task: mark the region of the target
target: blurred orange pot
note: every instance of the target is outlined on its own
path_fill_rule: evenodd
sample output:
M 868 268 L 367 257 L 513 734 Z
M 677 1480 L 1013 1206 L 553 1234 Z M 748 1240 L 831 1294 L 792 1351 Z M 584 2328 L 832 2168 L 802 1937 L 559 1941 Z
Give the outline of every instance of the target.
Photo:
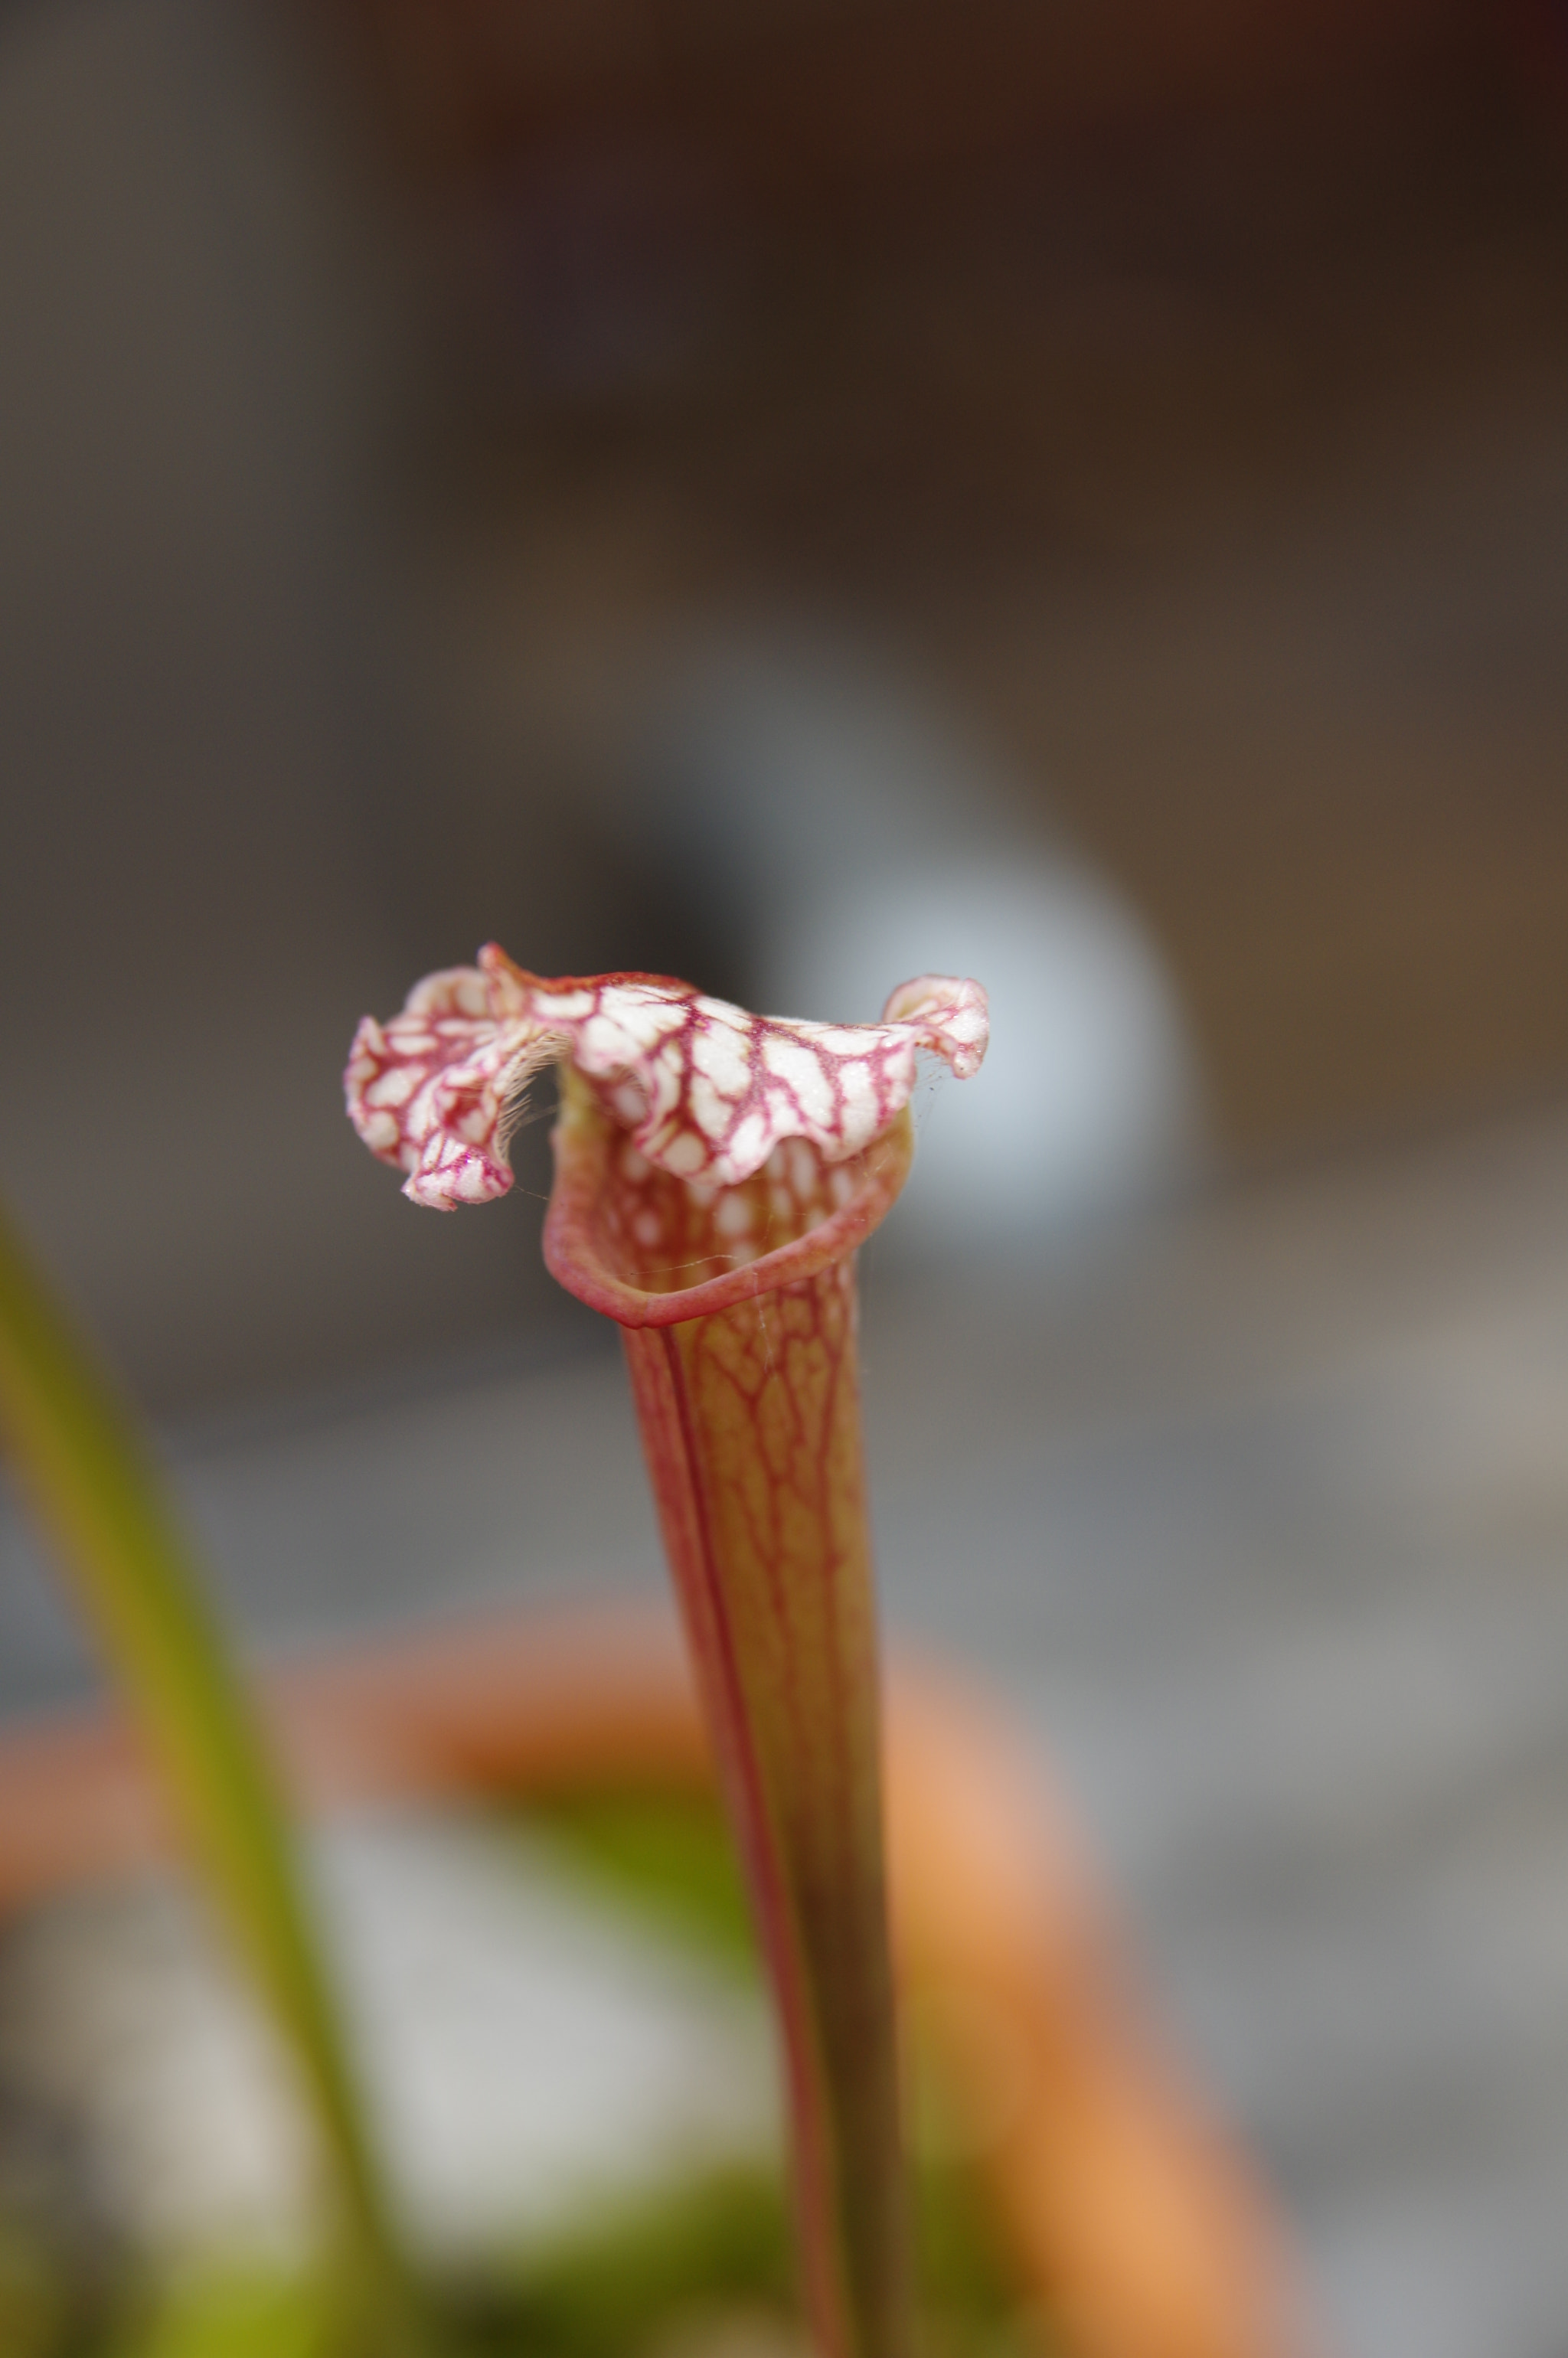
M 1102 1902 L 1034 1764 L 991 1704 L 925 1667 L 892 1673 L 886 1726 L 891 1894 L 903 2000 L 943 2059 L 966 2143 L 989 2184 L 1022 2276 L 1083 2358 L 1300 2358 L 1305 2338 L 1281 2240 L 1260 2190 L 1142 2019 Z M 538 1794 L 629 1784 L 689 1790 L 708 1780 L 706 1744 L 676 1633 L 665 1617 L 634 1606 L 508 1617 L 308 1663 L 268 1681 L 266 1705 L 296 1791 L 316 1812 L 403 1800 Z M 133 1734 L 106 1713 L 62 1714 L 0 1736 L 0 1910 L 168 1855 L 173 1837 Z

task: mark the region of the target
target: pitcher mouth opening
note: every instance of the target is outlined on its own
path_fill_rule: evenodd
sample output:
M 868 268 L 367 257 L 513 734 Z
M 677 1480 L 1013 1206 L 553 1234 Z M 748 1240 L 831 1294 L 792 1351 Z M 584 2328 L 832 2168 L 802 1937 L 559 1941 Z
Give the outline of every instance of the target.
M 803 1139 L 784 1141 L 754 1175 L 730 1186 L 679 1178 L 651 1164 L 571 1067 L 562 1068 L 560 1114 L 552 1138 L 557 1174 L 544 1231 L 544 1258 L 558 1283 L 584 1303 L 628 1327 L 668 1326 L 707 1315 L 810 1278 L 856 1249 L 884 1218 L 905 1182 L 913 1157 L 913 1128 L 906 1109 L 862 1152 L 830 1163 Z

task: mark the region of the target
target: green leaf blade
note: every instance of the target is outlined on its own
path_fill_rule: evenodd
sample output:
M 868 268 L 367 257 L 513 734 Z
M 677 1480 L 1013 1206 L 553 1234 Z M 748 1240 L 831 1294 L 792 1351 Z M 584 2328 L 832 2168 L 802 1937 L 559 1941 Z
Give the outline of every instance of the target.
M 135 1420 L 32 1265 L 5 1216 L 0 1211 L 0 1433 L 20 1486 L 143 1733 L 200 1870 L 296 2061 L 334 2186 L 357 2311 L 375 2317 L 381 2347 L 414 2347 L 410 2280 L 391 2222 L 309 1918 L 286 1803 L 254 1715 L 213 1614 L 194 1557 Z

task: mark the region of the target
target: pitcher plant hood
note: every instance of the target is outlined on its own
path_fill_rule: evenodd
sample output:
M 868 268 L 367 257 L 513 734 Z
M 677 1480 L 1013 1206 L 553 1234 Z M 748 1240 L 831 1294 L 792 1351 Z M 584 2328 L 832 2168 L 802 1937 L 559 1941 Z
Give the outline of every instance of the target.
M 924 975 L 893 990 L 877 1024 L 841 1025 L 755 1016 L 677 980 L 636 972 L 546 979 L 524 970 L 492 944 L 480 952 L 477 967 L 440 970 L 416 986 L 402 1012 L 384 1024 L 366 1017 L 356 1033 L 345 1077 L 349 1113 L 365 1144 L 406 1174 L 405 1193 L 415 1202 L 438 1210 L 496 1199 L 512 1186 L 507 1141 L 530 1080 L 548 1064 L 568 1062 L 649 1164 L 675 1178 L 724 1187 L 749 1180 L 787 1140 L 801 1138 L 830 1164 L 857 1154 L 887 1130 L 911 1098 L 919 1050 L 940 1055 L 961 1078 L 979 1069 L 989 1036 L 985 992 L 973 981 Z

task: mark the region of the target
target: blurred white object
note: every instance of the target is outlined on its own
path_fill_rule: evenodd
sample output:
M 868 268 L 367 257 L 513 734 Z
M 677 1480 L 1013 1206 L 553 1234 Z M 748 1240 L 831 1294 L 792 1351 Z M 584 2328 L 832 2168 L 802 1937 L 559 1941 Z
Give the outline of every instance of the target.
M 421 2249 L 451 2257 L 546 2239 L 601 2201 L 648 2192 L 678 2172 L 768 2158 L 780 2137 L 773 2053 L 758 1994 L 716 1963 L 587 1888 L 544 1843 L 475 1817 L 409 1813 L 336 1822 L 317 1833 L 316 1881 L 366 2090 L 400 2207 Z M 134 2249 L 161 2264 L 256 2249 L 288 2254 L 308 2246 L 320 2200 L 310 2136 L 271 2033 L 199 1909 L 178 1886 L 154 1877 L 70 1895 L 12 1925 L 0 1974 L 0 2079 L 84 2158 L 108 2224 Z
M 937 1075 L 914 1101 L 920 1147 L 899 1224 L 906 1238 L 934 1244 L 1012 1242 L 1122 1212 L 1170 1184 L 1194 1158 L 1198 1129 L 1191 1060 L 1173 994 L 1142 932 L 1126 908 L 1091 875 L 1033 854 L 1013 860 L 922 861 L 828 887 L 788 915 L 766 976 L 769 998 L 809 1014 L 873 1015 L 888 985 L 924 969 L 977 976 L 990 995 L 991 1043 L 982 1071 L 961 1090 L 944 1088 Z
M 990 994 L 991 1044 L 983 1071 L 960 1090 L 934 1086 L 915 1102 L 921 1144 L 897 1234 L 928 1250 L 1020 1245 L 1078 1232 L 1165 1192 L 1197 1163 L 1204 1131 L 1195 1056 L 1172 986 L 1148 935 L 1107 882 L 1020 824 L 1005 781 L 923 698 L 839 650 L 781 638 L 708 647 L 687 675 L 659 801 L 658 823 L 674 825 L 683 864 L 741 916 L 750 1001 L 766 1011 L 843 1021 L 874 1020 L 892 986 L 922 971 L 974 975 Z

